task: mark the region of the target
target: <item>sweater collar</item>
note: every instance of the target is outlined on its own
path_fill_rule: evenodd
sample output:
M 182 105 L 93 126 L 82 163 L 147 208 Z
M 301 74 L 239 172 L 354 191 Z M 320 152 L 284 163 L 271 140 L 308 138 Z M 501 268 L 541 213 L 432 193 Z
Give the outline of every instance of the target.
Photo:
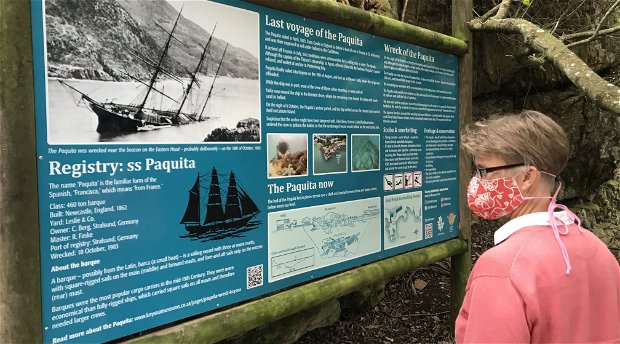
M 547 212 L 536 212 L 524 215 L 523 215 L 509 221 L 499 228 L 494 234 L 494 244 L 497 245 L 505 240 L 520 229 L 533 226 L 550 226 L 549 216 Z M 558 220 L 565 224 L 572 224 L 567 214 L 563 211 L 559 212 L 555 212 L 554 215 Z

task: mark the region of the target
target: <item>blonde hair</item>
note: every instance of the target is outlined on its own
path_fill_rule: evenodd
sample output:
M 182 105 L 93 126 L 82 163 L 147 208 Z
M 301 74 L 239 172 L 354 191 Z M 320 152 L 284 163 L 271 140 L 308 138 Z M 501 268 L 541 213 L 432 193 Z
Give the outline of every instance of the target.
M 535 167 L 541 170 L 558 176 L 566 166 L 569 154 L 569 144 L 567 136 L 563 129 L 549 117 L 539 112 L 530 110 L 525 110 L 519 113 L 506 115 L 493 119 L 480 121 L 468 126 L 461 139 L 462 146 L 471 154 L 478 157 L 494 155 L 504 160 L 507 164 L 520 163 Z

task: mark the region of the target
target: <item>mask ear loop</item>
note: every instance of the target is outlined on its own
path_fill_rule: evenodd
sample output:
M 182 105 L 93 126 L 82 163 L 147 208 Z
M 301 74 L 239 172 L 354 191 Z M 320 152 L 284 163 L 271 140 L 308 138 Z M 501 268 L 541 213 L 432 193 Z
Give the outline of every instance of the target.
M 558 209 L 569 210 L 566 206 L 557 204 L 556 200 L 562 185 L 558 180 L 558 187 L 552 198 L 548 207 L 548 211 L 549 221 L 553 231 L 554 236 L 556 240 L 559 245 L 566 265 L 566 269 L 565 274 L 569 275 L 572 269 L 568 252 L 562 240 L 561 239 L 560 235 L 568 235 L 568 226 L 563 222 L 565 228 L 564 232 L 559 232 L 558 228 L 557 223 L 558 218 L 554 215 L 554 210 L 560 208 Z
M 565 205 L 556 203 L 558 195 L 562 187 L 562 183 L 558 176 L 556 180 L 558 186 L 552 198 L 548 208 L 549 221 L 556 239 L 560 247 L 566 266 L 565 274 L 569 275 L 572 269 L 567 249 L 561 239 L 560 235 L 567 235 L 569 231 L 569 223 L 575 224 L 576 223 L 580 232 L 585 232 L 581 225 L 581 219 L 575 214 Z M 562 209 L 567 216 L 570 222 L 568 223 L 561 220 L 554 212 L 555 209 Z M 560 221 L 564 227 L 564 231 L 560 232 L 557 225 L 557 221 Z
M 562 183 L 559 177 L 544 171 L 539 172 L 555 177 L 557 188 L 552 197 L 545 196 L 543 197 L 527 197 L 528 199 L 537 198 L 551 198 L 548 208 L 548 214 L 549 222 L 556 240 L 561 250 L 566 266 L 565 274 L 569 275 L 572 269 L 568 252 L 560 236 L 561 235 L 567 235 L 569 231 L 569 223 L 576 223 L 581 233 L 585 231 L 581 226 L 581 219 L 575 214 L 565 205 L 556 203 L 559 193 L 562 187 Z M 560 209 L 564 211 L 570 222 L 566 223 L 555 214 L 555 209 Z M 559 221 L 564 227 L 564 231 L 559 231 L 557 222 Z

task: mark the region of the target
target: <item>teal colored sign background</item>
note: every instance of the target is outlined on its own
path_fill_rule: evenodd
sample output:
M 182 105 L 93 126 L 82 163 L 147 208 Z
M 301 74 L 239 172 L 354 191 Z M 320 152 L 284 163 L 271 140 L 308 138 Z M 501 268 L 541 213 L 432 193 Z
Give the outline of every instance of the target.
M 184 44 L 171 42 L 154 92 L 138 119 L 136 114 L 153 68 L 166 44 L 167 33 L 144 29 L 155 22 L 170 33 L 182 4 L 164 1 L 151 21 L 141 19 L 154 8 L 114 3 L 85 2 L 70 15 L 62 11 L 65 1 L 31 1 L 35 76 L 42 286 L 43 338 L 48 343 L 109 341 L 402 253 L 458 236 L 458 171 L 457 56 L 238 1 L 186 2 L 175 33 Z M 190 96 L 178 114 L 154 108 L 180 104 L 157 93 L 182 95 L 217 19 L 218 23 L 197 80 L 200 95 L 209 99 L 206 105 Z M 116 124 L 103 126 L 105 112 Z M 194 101 L 198 112 L 184 110 Z M 122 121 L 131 124 L 113 133 Z

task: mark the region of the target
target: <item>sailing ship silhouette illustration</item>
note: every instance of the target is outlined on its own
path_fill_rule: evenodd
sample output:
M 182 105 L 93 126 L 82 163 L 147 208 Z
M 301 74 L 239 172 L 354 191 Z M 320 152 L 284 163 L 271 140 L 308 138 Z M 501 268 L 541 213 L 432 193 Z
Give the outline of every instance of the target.
M 219 74 L 229 44 L 227 44 L 221 57 L 205 100 L 200 102 L 198 107 L 190 111 L 183 111 L 184 106 L 195 88 L 200 86 L 198 76 L 205 65 L 204 61 L 208 55 L 210 45 L 217 25 L 213 29 L 209 38 L 203 49 L 197 65 L 193 72 L 186 69 L 189 76 L 189 80 L 184 88 L 182 97 L 178 101 L 167 95 L 163 91 L 156 88 L 157 81 L 163 75 L 182 83 L 182 79 L 170 73 L 164 65 L 173 40 L 181 41 L 173 35 L 181 16 L 182 8 L 175 21 L 157 61 L 136 52 L 133 53 L 148 66 L 153 68 L 151 76 L 148 83 L 126 72 L 127 76 L 147 87 L 142 98 L 139 93 L 131 104 L 123 104 L 110 101 L 100 102 L 62 80 L 58 80 L 62 85 L 81 95 L 80 100 L 87 102 L 90 108 L 98 116 L 97 132 L 101 134 L 116 134 L 155 130 L 207 120 L 210 117 L 204 116 L 205 109 L 212 95 L 215 82 Z M 179 105 L 174 109 L 159 109 L 146 106 L 149 99 L 155 92 Z M 156 24 L 160 28 L 165 31 L 160 25 Z
M 257 228 L 261 221 L 251 221 L 260 211 L 243 187 L 237 181 L 232 170 L 229 175 L 219 175 L 215 167 L 213 167 L 210 177 L 198 175 L 193 186 L 189 191 L 189 198 L 186 210 L 181 222 L 189 234 L 182 236 L 197 239 L 216 240 L 228 237 L 242 237 L 241 233 Z M 228 185 L 226 189 L 226 203 L 222 206 L 222 188 L 219 181 L 219 176 L 228 177 Z M 207 201 L 203 201 L 202 193 L 207 193 Z M 209 190 L 203 185 L 209 182 Z

